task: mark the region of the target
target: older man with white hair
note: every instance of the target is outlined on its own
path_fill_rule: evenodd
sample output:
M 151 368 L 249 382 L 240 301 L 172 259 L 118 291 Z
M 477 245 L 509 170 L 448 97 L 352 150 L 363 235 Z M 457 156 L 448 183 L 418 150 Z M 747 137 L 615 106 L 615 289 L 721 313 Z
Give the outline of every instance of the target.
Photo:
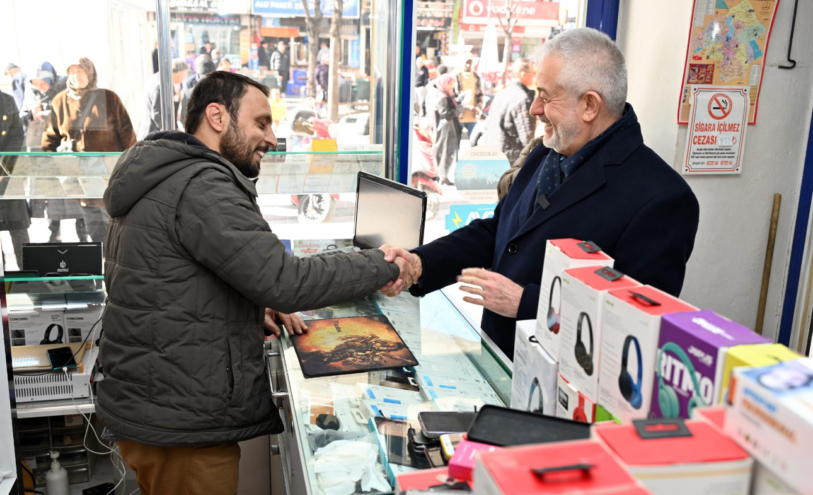
M 570 238 L 592 240 L 616 260 L 615 267 L 635 279 L 677 296 L 681 291 L 688 259 L 692 251 L 699 219 L 699 204 L 690 188 L 681 176 L 644 144 L 639 123 L 631 106 L 626 103 L 627 75 L 623 53 L 609 37 L 595 30 L 584 28 L 563 32 L 543 46 L 535 82 L 539 93 L 529 112 L 544 125 L 543 145 L 538 146 L 529 155 L 507 195 L 500 201 L 493 218 L 475 222 L 410 253 L 399 251 L 410 263 L 417 282 L 409 291 L 417 297 L 459 281 L 469 285 L 460 288 L 472 295 L 465 300 L 484 307 L 482 327 L 509 357 L 513 355 L 515 321 L 536 318 L 541 275 L 547 239 Z M 385 292 L 396 292 L 402 285 L 393 283 Z

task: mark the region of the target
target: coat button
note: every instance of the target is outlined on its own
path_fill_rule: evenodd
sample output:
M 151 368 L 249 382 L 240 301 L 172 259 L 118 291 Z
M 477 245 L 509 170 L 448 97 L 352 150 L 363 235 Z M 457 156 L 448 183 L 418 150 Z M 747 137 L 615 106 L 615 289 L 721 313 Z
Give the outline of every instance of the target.
M 518 247 L 516 243 L 510 243 L 507 248 L 507 252 L 512 255 L 517 253 L 518 251 Z

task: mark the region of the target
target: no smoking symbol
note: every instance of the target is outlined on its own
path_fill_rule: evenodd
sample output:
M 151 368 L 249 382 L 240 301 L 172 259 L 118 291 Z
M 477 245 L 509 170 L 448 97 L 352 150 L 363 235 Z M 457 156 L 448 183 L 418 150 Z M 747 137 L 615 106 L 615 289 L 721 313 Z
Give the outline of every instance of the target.
M 732 110 L 733 102 L 729 96 L 725 94 L 719 93 L 712 96 L 708 106 L 709 115 L 716 120 L 721 120 L 729 116 Z

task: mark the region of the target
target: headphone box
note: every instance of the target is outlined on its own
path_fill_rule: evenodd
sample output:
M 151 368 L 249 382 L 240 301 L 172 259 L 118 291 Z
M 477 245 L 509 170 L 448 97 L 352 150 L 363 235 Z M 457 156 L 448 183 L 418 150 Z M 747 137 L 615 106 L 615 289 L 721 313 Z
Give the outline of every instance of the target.
M 64 296 L 60 294 L 46 294 L 42 295 L 28 294 L 8 294 L 7 299 L 9 307 L 14 309 L 8 312 L 9 329 L 12 346 L 33 345 L 40 345 L 47 337 L 51 343 L 69 343 L 65 334 L 65 326 L 64 313 L 66 305 Z
M 546 351 L 555 361 L 559 363 L 559 336 L 562 295 L 561 277 L 565 269 L 587 266 L 613 266 L 614 260 L 592 243 L 573 239 L 556 239 L 547 241 L 540 288 L 536 335 L 539 342 Z
M 716 427 L 705 421 L 685 421 L 681 419 L 646 420 L 636 420 L 631 424 L 602 423 L 593 427 L 593 437 L 613 452 L 629 472 L 655 495 L 748 495 L 754 460 L 736 443 Z
M 739 367 L 762 367 L 772 365 L 781 362 L 797 359 L 801 356 L 788 348 L 782 344 L 771 344 L 744 345 L 733 347 L 728 349 L 725 357 L 725 365 L 723 371 L 723 380 L 718 399 L 720 403 L 724 403 L 728 402 L 726 396 L 728 391 L 732 370 Z
M 558 365 L 538 343 L 534 335 L 536 320 L 517 321 L 514 353 L 511 404 L 511 408 L 521 410 L 541 413 L 548 416 L 556 417 L 556 398 L 558 382 Z
M 643 286 L 633 289 L 612 290 L 605 297 L 601 345 L 601 360 L 599 368 L 599 388 L 598 403 L 624 422 L 648 417 L 650 410 L 655 377 L 655 368 L 662 316 L 670 313 L 696 311 L 697 308 L 651 286 Z
M 560 374 L 558 374 L 556 417 L 563 419 L 579 421 L 590 424 L 595 423 L 595 418 L 596 404 L 588 399 L 581 393 Z
M 640 283 L 609 267 L 584 267 L 566 270 L 561 274 L 562 286 L 562 294 L 559 353 L 560 374 L 591 401 L 595 403 L 598 398 L 599 370 L 601 359 L 601 351 L 604 299 L 609 290 L 638 287 Z
M 813 484 L 811 480 L 811 447 L 813 443 L 813 373 L 813 361 L 809 358 L 800 358 L 795 360 L 760 368 L 735 370 L 732 379 L 731 405 L 727 409 L 725 420 L 725 432 L 768 469 L 789 486 L 803 495 L 813 495 Z
M 67 342 L 72 343 L 85 341 L 92 328 L 97 338 L 101 334 L 102 324 L 100 320 L 104 306 L 105 296 L 103 292 L 95 292 L 93 293 L 68 293 L 65 295 L 67 307 L 64 314 L 65 322 L 65 327 Z
M 653 387 L 650 417 L 659 418 L 690 417 L 692 408 L 699 406 L 708 406 L 717 403 L 722 387 L 727 349 L 738 345 L 759 344 L 771 342 L 766 338 L 761 336 L 744 326 L 720 316 L 709 310 L 665 315 L 662 319 L 658 350 L 656 357 L 656 374 L 657 384 Z
M 578 440 L 565 442 L 506 448 L 501 451 L 479 454 L 474 471 L 474 495 L 580 494 L 646 495 L 651 493 L 638 484 L 634 478 L 605 446 L 593 440 Z

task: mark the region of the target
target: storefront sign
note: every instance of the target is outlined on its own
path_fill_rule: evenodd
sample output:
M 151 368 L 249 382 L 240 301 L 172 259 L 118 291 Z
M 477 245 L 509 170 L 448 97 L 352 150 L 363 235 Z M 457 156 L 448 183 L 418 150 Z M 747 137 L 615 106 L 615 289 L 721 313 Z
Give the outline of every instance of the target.
M 169 0 L 169 5 L 170 11 L 212 12 L 216 14 L 218 5 L 218 0 Z
M 349 63 L 350 67 L 356 69 L 360 68 L 361 64 L 361 57 L 360 40 L 358 38 L 350 40 L 350 45 L 348 53 L 349 57 Z
M 295 27 L 272 27 L 262 26 L 260 33 L 262 37 L 285 38 L 295 38 L 300 36 L 299 28 Z
M 694 4 L 678 112 L 678 124 L 687 124 L 692 110 L 690 100 L 693 96 L 692 89 L 695 85 L 748 86 L 750 93 L 749 124 L 754 124 L 769 40 L 778 0 L 695 0 Z
M 487 25 L 485 24 L 479 24 L 459 23 L 460 30 L 467 33 L 485 33 Z M 525 33 L 525 27 L 517 25 L 513 28 L 512 34 L 516 35 Z M 503 30 L 499 29 L 496 31 L 498 36 L 504 36 Z
M 418 17 L 416 23 L 416 27 L 435 28 L 447 28 L 451 27 L 451 23 L 452 19 L 448 17 Z
M 690 116 L 686 150 L 683 168 L 683 174 L 741 174 L 749 105 L 749 87 L 718 88 L 720 87 L 694 87 L 691 102 L 692 110 Z
M 497 185 L 502 175 L 510 166 L 509 161 L 501 150 L 491 146 L 477 146 L 468 150 L 460 159 L 455 167 L 454 180 L 458 192 L 471 204 L 489 204 L 498 202 Z
M 497 204 L 486 204 L 484 205 L 450 205 L 450 213 L 446 215 L 445 222 L 445 227 L 447 231 L 451 232 L 468 225 L 475 220 L 482 219 L 493 218 Z
M 270 17 L 305 17 L 305 12 L 301 0 L 252 0 L 252 14 Z M 360 9 L 359 4 L 360 0 L 344 0 L 342 12 L 343 18 L 359 18 Z M 326 17 L 331 17 L 333 14 L 333 8 L 334 2 L 331 0 L 322 0 L 321 5 L 322 14 Z M 312 0 L 308 0 L 309 7 L 310 12 L 313 13 L 313 4 Z
M 241 65 L 245 65 L 249 63 L 251 52 L 250 34 L 250 30 L 246 29 L 240 31 L 240 51 Z
M 559 2 L 536 2 L 515 2 L 519 6 L 512 15 L 519 18 L 519 23 L 526 26 L 533 25 L 558 25 L 559 19 Z M 481 24 L 487 24 L 489 17 L 494 19 L 498 16 L 505 20 L 509 13 L 504 0 L 466 0 L 461 19 L 464 23 Z
M 239 15 L 214 15 L 204 14 L 182 13 L 177 13 L 173 12 L 170 17 L 172 22 L 182 22 L 188 24 L 217 25 L 240 25 L 241 23 Z

